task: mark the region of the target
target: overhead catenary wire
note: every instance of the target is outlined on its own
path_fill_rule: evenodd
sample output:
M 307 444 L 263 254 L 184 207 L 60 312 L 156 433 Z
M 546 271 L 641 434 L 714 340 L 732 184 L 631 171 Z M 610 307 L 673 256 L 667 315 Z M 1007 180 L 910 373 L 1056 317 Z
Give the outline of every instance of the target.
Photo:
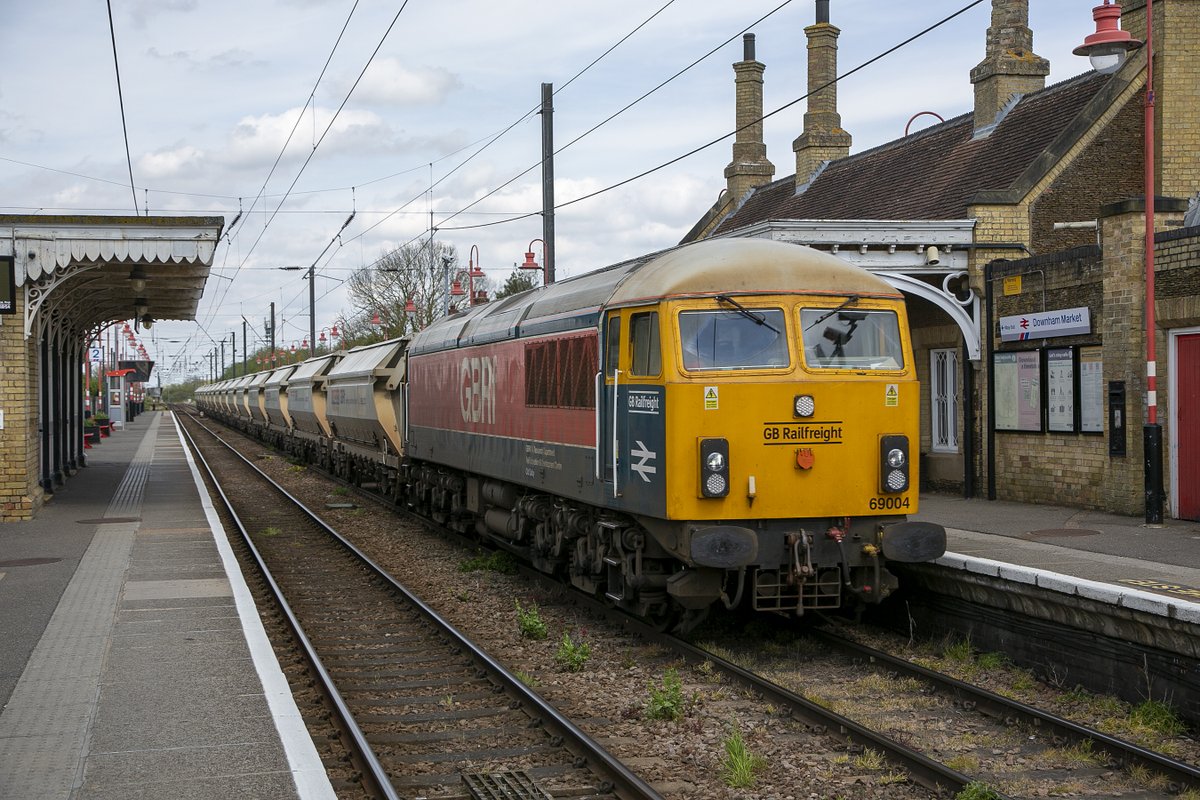
M 128 166 L 129 176 L 129 184 L 133 198 L 133 209 L 135 217 L 138 212 L 135 180 L 134 179 L 129 141 L 127 121 L 126 117 L 120 71 L 117 45 L 115 37 L 115 26 L 113 18 L 111 0 L 107 0 L 107 9 L 118 97 L 122 128 L 124 139 L 126 161 Z
M 854 74 L 944 25 L 983 2 L 985 0 L 974 0 L 963 7 L 895 45 L 826 82 L 812 91 L 804 94 L 748 123 L 658 165 L 618 182 L 581 196 L 555 205 L 555 210 L 568 207 L 616 189 L 659 171 L 718 144 L 741 131 L 759 124 L 821 91 Z M 467 230 L 494 226 L 522 220 L 536 215 L 541 212 L 532 212 L 507 219 L 467 226 L 451 226 L 439 225 L 440 230 Z

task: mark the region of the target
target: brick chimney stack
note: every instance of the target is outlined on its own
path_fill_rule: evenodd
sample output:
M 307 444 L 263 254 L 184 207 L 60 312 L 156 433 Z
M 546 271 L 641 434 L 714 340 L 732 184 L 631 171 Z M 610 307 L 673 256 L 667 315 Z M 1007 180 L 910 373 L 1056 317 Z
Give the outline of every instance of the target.
M 743 60 L 734 64 L 736 95 L 736 137 L 732 149 L 732 160 L 724 170 L 729 198 L 734 204 L 739 203 L 752 189 L 770 182 L 775 172 L 775 166 L 767 159 L 763 133 L 763 74 L 766 66 L 755 59 L 755 34 L 745 34 Z
M 816 0 L 816 23 L 804 29 L 808 40 L 808 109 L 804 116 L 804 131 L 793 143 L 796 160 L 796 185 L 804 185 L 816 169 L 826 161 L 847 157 L 851 144 L 851 135 L 841 128 L 841 120 L 837 110 L 837 93 L 835 80 L 837 76 L 837 40 L 841 30 L 829 23 L 829 0 Z
M 1044 88 L 1046 76 L 1049 72 L 1049 62 L 1032 52 L 1033 33 L 1028 26 L 1028 0 L 993 0 L 991 24 L 987 31 L 985 59 L 971 71 L 970 79 L 975 88 L 974 126 L 977 131 L 994 123 L 999 113 L 1014 94 L 1025 94 Z

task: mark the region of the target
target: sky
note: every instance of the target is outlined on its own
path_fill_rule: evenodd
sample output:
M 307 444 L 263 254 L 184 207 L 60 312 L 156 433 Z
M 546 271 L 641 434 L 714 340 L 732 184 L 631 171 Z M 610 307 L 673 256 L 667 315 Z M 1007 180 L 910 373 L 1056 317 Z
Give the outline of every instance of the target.
M 195 321 L 161 322 L 141 337 L 165 385 L 208 373 L 204 360 L 217 342 L 236 331 L 240 353 L 243 316 L 259 336 L 271 302 L 276 304 L 278 345 L 298 344 L 309 333 L 308 287 L 304 270 L 316 263 L 317 330 L 357 313 L 341 282 L 392 249 L 429 239 L 455 246 L 462 267 L 472 252 L 493 285 L 500 286 L 542 234 L 540 85 L 554 85 L 556 275 L 575 275 L 676 244 L 724 190 L 734 127 L 734 63 L 742 58 L 742 33 L 756 34 L 757 59 L 765 64 L 764 109 L 766 150 L 779 179 L 795 172 L 791 141 L 801 133 L 807 81 L 804 27 L 815 22 L 814 0 L 559 0 L 111 0 L 112 31 L 105 3 L 92 0 L 9 3 L 0 30 L 0 213 L 131 215 L 137 214 L 221 216 L 227 223 Z M 983 0 L 945 24 L 839 82 L 837 107 L 856 153 L 901 137 L 912 115 L 929 110 L 947 119 L 971 110 L 970 71 L 983 57 L 991 3 Z M 841 75 L 971 4 L 971 0 L 831 0 L 830 21 L 840 29 L 838 64 Z M 1035 53 L 1051 61 L 1048 85 L 1084 72 L 1089 64 L 1069 51 L 1093 31 L 1092 0 L 1029 0 Z M 911 122 L 913 131 L 938 121 L 928 113 Z

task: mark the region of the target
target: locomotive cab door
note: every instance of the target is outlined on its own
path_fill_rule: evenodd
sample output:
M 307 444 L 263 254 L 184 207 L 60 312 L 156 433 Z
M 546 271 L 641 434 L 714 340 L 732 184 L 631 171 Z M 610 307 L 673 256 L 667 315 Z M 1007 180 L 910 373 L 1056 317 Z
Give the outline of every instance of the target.
M 643 513 L 660 514 L 665 513 L 665 388 L 663 381 L 658 308 L 654 306 L 607 312 L 605 325 L 603 363 L 604 401 L 599 428 L 603 463 L 600 472 L 604 477 L 606 490 L 615 505 L 636 508 Z
M 616 445 L 619 426 L 616 400 L 620 381 L 620 368 L 621 314 L 618 310 L 607 313 L 602 334 L 601 372 L 598 399 L 598 429 L 599 473 L 603 478 L 608 497 L 619 497 L 619 488 L 615 483 L 618 449 Z

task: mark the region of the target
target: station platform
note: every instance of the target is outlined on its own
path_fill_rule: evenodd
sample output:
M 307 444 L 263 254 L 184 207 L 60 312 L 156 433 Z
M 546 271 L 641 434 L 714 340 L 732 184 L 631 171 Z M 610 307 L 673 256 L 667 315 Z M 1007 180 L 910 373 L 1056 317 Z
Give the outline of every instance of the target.
M 60 488 L 34 520 L 0 525 L 0 774 L 0 797 L 85 800 L 108 798 L 331 798 L 335 795 L 270 646 L 216 516 L 168 412 L 146 413 L 87 451 L 89 465 Z
M 920 512 L 913 519 L 935 522 L 948 528 L 947 554 L 937 562 L 943 566 L 1021 583 L 1163 617 L 1186 624 L 1200 625 L 1200 522 L 1166 519 L 1161 526 L 1147 526 L 1143 519 L 1064 507 L 1024 504 L 928 493 L 920 496 Z

